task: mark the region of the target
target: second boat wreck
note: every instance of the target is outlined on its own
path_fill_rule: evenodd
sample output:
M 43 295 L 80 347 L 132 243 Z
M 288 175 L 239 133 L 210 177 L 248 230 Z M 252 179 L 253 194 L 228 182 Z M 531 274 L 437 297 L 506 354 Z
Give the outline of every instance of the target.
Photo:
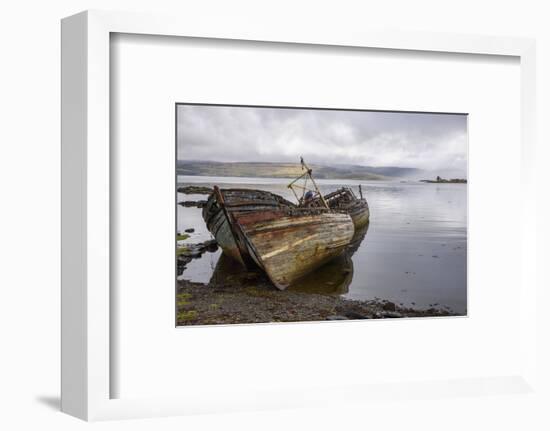
M 336 211 L 345 213 L 350 215 L 356 229 L 360 229 L 364 227 L 368 224 L 370 216 L 369 206 L 366 200 L 363 196 L 361 184 L 359 187 L 359 199 L 349 187 L 343 187 L 326 195 L 322 195 L 316 183 L 312 173 L 312 170 L 301 157 L 300 163 L 303 173 L 288 184 L 288 188 L 292 190 L 297 200 L 300 207 L 313 208 L 325 208 Z
M 299 279 L 340 254 L 350 243 L 354 234 L 354 224 L 350 215 L 327 208 L 316 208 L 300 207 L 275 194 L 260 190 L 238 189 L 220 189 L 215 187 L 203 210 L 203 217 L 209 230 L 215 237 L 224 252 L 246 266 L 254 264 L 263 269 L 277 288 L 284 289 Z

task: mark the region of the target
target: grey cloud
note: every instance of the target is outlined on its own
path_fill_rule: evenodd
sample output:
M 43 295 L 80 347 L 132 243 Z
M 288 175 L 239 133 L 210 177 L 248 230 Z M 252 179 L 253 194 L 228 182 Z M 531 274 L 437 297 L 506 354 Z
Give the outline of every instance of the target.
M 178 105 L 177 125 L 178 159 L 185 160 L 249 161 L 297 161 L 300 155 L 312 163 L 341 164 L 355 164 L 377 166 L 394 166 L 411 167 L 429 170 L 444 170 L 465 173 L 467 164 L 467 116 L 460 114 L 436 114 L 360 111 L 347 111 L 184 105 Z

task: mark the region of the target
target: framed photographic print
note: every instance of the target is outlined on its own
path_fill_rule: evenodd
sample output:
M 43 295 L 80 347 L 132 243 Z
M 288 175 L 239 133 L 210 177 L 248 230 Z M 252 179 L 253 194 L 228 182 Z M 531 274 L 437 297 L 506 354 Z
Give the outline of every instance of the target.
M 192 18 L 91 11 L 64 19 L 62 26 L 62 411 L 87 420 L 97 420 L 326 405 L 336 403 L 404 400 L 537 392 L 535 295 L 536 291 L 533 171 L 534 151 L 534 42 L 527 39 L 376 31 L 307 31 L 302 28 L 207 26 Z M 516 223 L 512 230 L 508 215 L 512 213 Z
M 283 322 L 466 315 L 467 183 L 467 114 L 398 112 L 276 107 L 176 104 L 177 162 L 177 325 Z

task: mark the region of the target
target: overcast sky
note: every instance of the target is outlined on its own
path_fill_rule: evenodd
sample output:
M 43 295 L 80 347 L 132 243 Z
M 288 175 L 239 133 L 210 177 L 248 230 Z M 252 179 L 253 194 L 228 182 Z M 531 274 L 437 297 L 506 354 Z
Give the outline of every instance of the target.
M 410 167 L 438 171 L 451 171 L 465 174 L 467 163 L 467 116 L 451 114 L 426 114 L 383 112 L 231 107 L 178 105 L 177 128 L 178 160 L 189 160 L 298 162 L 301 155 L 309 163 Z

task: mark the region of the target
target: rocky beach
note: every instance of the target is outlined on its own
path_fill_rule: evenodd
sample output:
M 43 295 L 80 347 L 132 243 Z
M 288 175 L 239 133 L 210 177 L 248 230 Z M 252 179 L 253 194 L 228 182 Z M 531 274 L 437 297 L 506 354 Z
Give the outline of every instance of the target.
M 229 277 L 225 280 L 213 281 L 207 284 L 181 280 L 177 281 L 177 325 L 197 325 L 251 323 L 317 321 L 422 317 L 435 317 L 450 316 L 454 313 L 436 306 L 425 309 L 417 309 L 401 306 L 387 300 L 377 299 L 366 301 L 349 300 L 336 295 L 309 293 L 290 290 L 279 291 L 261 274 L 254 272 L 244 272 L 240 277 Z
M 376 298 L 364 301 L 347 299 L 338 294 L 338 290 L 327 290 L 322 288 L 306 291 L 297 287 L 292 287 L 282 291 L 275 288 L 265 274 L 258 270 L 246 270 L 226 256 L 221 256 L 209 283 L 194 282 L 184 279 L 186 266 L 194 259 L 199 259 L 206 253 L 212 253 L 218 249 L 214 239 L 202 243 L 190 244 L 179 248 L 177 253 L 178 275 L 176 298 L 177 306 L 177 326 L 223 324 L 316 321 L 400 318 L 411 317 L 438 317 L 455 315 L 451 310 L 438 304 L 432 304 L 427 308 L 417 308 L 395 303 L 382 298 Z M 339 270 L 344 276 L 351 270 L 343 264 Z

